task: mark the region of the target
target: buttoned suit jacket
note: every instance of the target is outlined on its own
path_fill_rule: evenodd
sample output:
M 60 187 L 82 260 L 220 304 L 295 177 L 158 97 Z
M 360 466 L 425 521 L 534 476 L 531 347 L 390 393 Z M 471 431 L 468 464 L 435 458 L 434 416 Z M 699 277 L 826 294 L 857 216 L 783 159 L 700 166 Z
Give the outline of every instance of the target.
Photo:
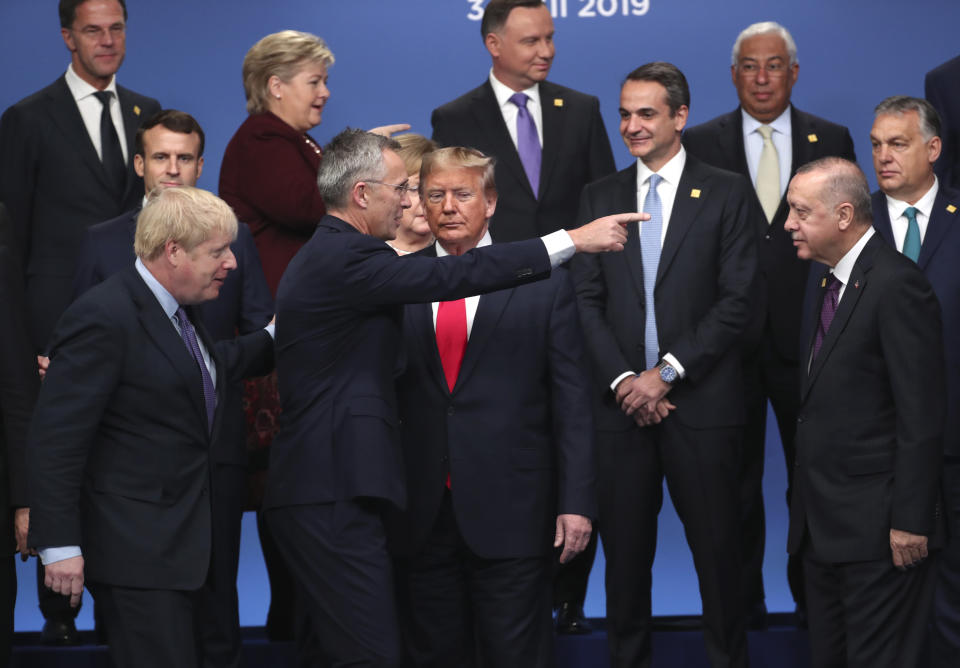
M 889 529 L 897 529 L 931 537 L 930 546 L 943 545 L 943 521 L 937 500 L 942 460 L 946 384 L 940 307 L 933 289 L 915 264 L 876 236 L 868 241 L 857 260 L 819 352 L 801 376 L 801 400 L 796 439 L 797 453 L 791 502 L 788 552 L 799 555 L 807 535 L 819 561 L 838 563 L 891 559 Z M 803 327 L 801 357 L 809 361 L 825 290 L 823 277 L 817 284 L 818 294 Z
M 500 559 L 549 555 L 559 512 L 596 517 L 594 437 L 588 375 L 573 286 L 567 270 L 558 268 L 548 280 L 482 295 L 479 302 L 455 387 L 450 391 L 437 347 L 432 305 L 428 303 L 406 305 L 403 327 L 405 369 L 397 384 L 402 450 L 408 486 L 408 510 L 388 522 L 392 552 L 402 556 L 418 554 L 437 518 L 449 472 L 452 504 L 460 533 L 472 552 L 485 559 Z M 427 257 L 437 257 L 433 244 L 420 252 Z
M 750 184 L 742 176 L 707 165 L 688 153 L 661 251 L 654 290 L 660 354 L 672 353 L 684 368 L 686 376 L 668 395 L 677 408 L 668 418 L 697 429 L 742 425 L 744 421 L 742 366 L 739 345 L 756 301 L 757 252 L 755 234 L 750 233 L 757 215 L 755 198 L 749 194 Z M 640 372 L 646 368 L 644 340 L 645 304 L 642 256 L 637 223 L 629 225 L 627 246 L 622 253 L 575 257 L 571 263 L 577 285 L 577 295 L 587 348 L 595 367 L 596 420 L 599 429 L 621 431 L 632 428 L 634 423 L 617 405 L 609 384 L 625 371 Z M 616 212 L 637 210 L 637 163 L 584 189 L 579 218 L 581 222 Z
M 475 148 L 497 159 L 495 177 L 498 196 L 497 209 L 490 222 L 491 233 L 500 243 L 536 237 L 561 229 L 570 229 L 574 224 L 580 193 L 585 185 L 615 171 L 613 156 L 596 97 L 545 81 L 539 84 L 543 129 L 543 143 L 539 190 L 534 193 L 506 125 L 489 80 L 477 88 L 433 111 L 431 119 L 434 140 L 444 146 L 463 146 Z
M 139 206 L 144 184 L 133 168 L 135 136 L 141 122 L 161 110 L 158 102 L 118 85 L 117 92 L 122 112 L 128 152 L 126 183 L 122 197 L 117 198 L 106 179 L 102 164 L 64 77 L 60 76 L 53 84 L 9 107 L 0 119 L 0 200 L 6 203 L 14 222 L 23 255 L 31 339 L 37 352 L 44 348 L 57 320 L 70 302 L 77 248 L 87 227 Z
M 280 284 L 277 299 L 277 364 L 282 404 L 280 431 L 272 443 L 264 509 L 295 505 L 327 503 L 361 497 L 383 498 L 402 508 L 406 501 L 394 381 L 401 364 L 403 303 L 442 301 L 496 290 L 546 277 L 550 271 L 550 260 L 540 239 L 513 244 L 499 244 L 450 258 L 401 257 L 381 240 L 362 234 L 342 219 L 328 215 L 320 222 L 313 237 L 292 260 Z
M 757 213 L 750 227 L 757 236 L 760 262 L 760 283 L 763 308 L 756 308 L 751 330 L 755 338 L 766 328 L 772 333 L 777 352 L 784 359 L 796 362 L 804 292 L 810 262 L 798 259 L 789 234 L 783 229 L 789 210 L 786 197 L 782 198 L 772 222 L 768 223 L 757 198 L 755 189 L 750 187 Z M 683 140 L 684 145 L 690 153 L 714 166 L 739 173 L 750 179 L 744 143 L 741 108 L 685 130 Z M 799 167 L 821 157 L 836 156 L 855 161 L 854 145 L 847 128 L 791 107 L 792 164 L 790 172 L 791 178 Z
M 940 305 L 944 333 L 947 387 L 947 411 L 944 438 L 944 448 L 947 455 L 960 456 L 960 343 L 960 264 L 960 210 L 960 194 L 941 183 L 933 207 L 917 263 L 920 269 L 932 286 Z M 877 191 L 872 196 L 874 219 L 873 225 L 878 235 L 892 247 L 896 249 L 886 197 L 882 191 Z
M 925 97 L 938 111 L 942 124 L 941 135 L 943 143 L 942 153 L 936 164 L 936 171 L 941 180 L 954 189 L 960 189 L 960 94 L 957 84 L 960 79 L 960 55 L 927 72 L 925 79 Z
M 186 310 L 216 364 L 218 403 L 211 432 L 208 427 L 199 366 L 158 301 L 132 265 L 86 292 L 67 309 L 51 340 L 52 357 L 31 427 L 28 454 L 31 510 L 30 545 L 37 548 L 79 544 L 84 554 L 86 579 L 106 585 L 154 589 L 197 590 L 205 583 L 210 565 L 212 544 L 210 474 L 211 444 L 219 438 L 229 393 L 239 378 L 268 372 L 272 366 L 273 341 L 264 330 L 215 345 L 192 306 Z

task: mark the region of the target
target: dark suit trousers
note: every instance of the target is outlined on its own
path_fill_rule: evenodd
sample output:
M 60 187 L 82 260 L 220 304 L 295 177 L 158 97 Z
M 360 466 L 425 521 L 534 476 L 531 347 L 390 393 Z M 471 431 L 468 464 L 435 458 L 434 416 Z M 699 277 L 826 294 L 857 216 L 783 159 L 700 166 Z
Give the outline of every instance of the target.
M 901 571 L 894 567 L 891 558 L 875 561 L 835 564 L 820 562 L 810 551 L 808 542 L 802 551 L 809 625 L 811 664 L 817 668 L 918 668 L 927 632 L 936 573 L 936 551 L 918 566 Z M 950 665 L 956 666 L 955 655 Z
M 16 555 L 7 557 L 0 557 L 0 665 L 8 665 L 12 649 L 12 642 L 14 630 L 14 612 L 17 590 L 17 584 L 15 563 Z
M 553 607 L 557 608 L 564 603 L 571 603 L 582 607 L 584 603 L 590 574 L 595 558 L 598 540 L 598 534 L 595 530 L 591 535 L 590 540 L 584 551 L 565 564 L 561 564 L 556 559 L 554 567 L 555 572 L 553 586 Z
M 456 522 L 449 491 L 445 491 L 438 516 L 422 550 L 414 557 L 398 560 L 397 587 L 405 644 L 413 665 L 419 668 L 453 668 L 479 666 L 491 668 L 534 668 L 554 665 L 550 586 L 551 582 L 551 558 L 545 557 L 486 559 L 475 554 L 465 543 Z
M 315 641 L 321 649 L 314 665 L 333 668 L 365 666 L 387 668 L 400 665 L 400 637 L 396 612 L 392 566 L 387 550 L 384 526 L 377 501 L 353 500 L 267 509 L 264 513 L 266 521 L 298 586 L 298 601 L 313 624 L 313 637 L 298 638 L 300 658 L 313 653 L 312 645 Z
M 744 603 L 748 611 L 764 601 L 765 597 L 762 574 L 765 546 L 765 518 L 762 481 L 764 468 L 767 412 L 768 398 L 773 408 L 777 421 L 787 469 L 787 488 L 785 496 L 788 507 L 793 474 L 793 464 L 796 458 L 795 439 L 796 424 L 799 411 L 799 371 L 796 363 L 785 359 L 779 354 L 768 330 L 757 350 L 745 360 L 745 403 L 747 410 L 747 423 L 744 431 L 742 461 L 740 476 L 740 515 L 742 543 Z M 802 607 L 804 598 L 802 572 L 802 561 L 791 556 L 788 561 L 788 581 L 795 602 Z
M 116 668 L 196 668 L 200 666 L 199 591 L 150 590 L 118 587 L 91 582 L 86 583 L 94 598 L 106 624 L 109 640 L 109 651 Z
M 703 622 L 707 653 L 713 668 L 746 667 L 748 660 L 740 582 L 739 532 L 737 490 L 742 430 L 738 428 L 695 430 L 686 427 L 671 415 L 662 424 L 620 432 L 598 432 L 598 452 L 599 529 L 606 557 L 607 628 L 613 668 L 649 668 L 651 662 L 651 570 L 656 549 L 657 517 L 661 507 L 664 477 L 684 529 L 698 575 L 703 611 Z
M 943 482 L 946 513 L 949 528 L 947 546 L 940 554 L 936 577 L 932 631 L 932 665 L 936 668 L 955 668 L 960 656 L 960 456 L 947 455 L 944 460 Z

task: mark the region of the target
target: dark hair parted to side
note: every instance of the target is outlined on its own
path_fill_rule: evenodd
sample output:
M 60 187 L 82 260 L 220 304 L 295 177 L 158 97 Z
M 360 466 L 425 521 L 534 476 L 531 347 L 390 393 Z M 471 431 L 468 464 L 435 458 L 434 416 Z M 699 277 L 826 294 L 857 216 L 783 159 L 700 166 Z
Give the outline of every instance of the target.
M 796 174 L 826 173 L 827 179 L 819 194 L 825 205 L 832 208 L 842 203 L 850 203 L 854 209 L 854 220 L 860 224 L 868 226 L 872 224 L 873 218 L 869 186 L 863 172 L 857 164 L 839 157 L 825 157 L 807 163 L 798 168 Z
M 70 29 L 76 18 L 76 11 L 78 7 L 89 0 L 60 0 L 58 9 L 59 11 L 60 24 L 62 28 Z M 124 21 L 128 19 L 125 0 L 117 0 L 123 11 Z
M 902 95 L 887 97 L 881 103 L 877 105 L 874 111 L 876 117 L 882 115 L 901 115 L 908 112 L 917 112 L 919 119 L 921 132 L 927 142 L 935 136 L 940 137 L 942 126 L 940 116 L 934 107 L 925 99 Z
M 349 203 L 351 190 L 358 181 L 382 179 L 387 170 L 382 156 L 385 150 L 399 151 L 400 147 L 396 140 L 357 129 L 347 128 L 335 136 L 323 149 L 323 156 L 318 172 L 317 181 L 321 196 L 328 208 L 342 209 Z
M 168 130 L 186 135 L 197 133 L 200 141 L 199 145 L 198 158 L 203 156 L 205 144 L 205 135 L 200 125 L 191 115 L 184 112 L 172 109 L 166 109 L 159 112 L 148 119 L 140 126 L 135 136 L 135 154 L 145 157 L 144 152 L 143 137 L 145 132 L 157 126 L 162 126 Z
M 511 11 L 516 8 L 536 8 L 545 5 L 541 0 L 491 0 L 484 11 L 483 17 L 481 21 L 481 35 L 484 40 L 489 33 L 495 33 L 500 31 L 505 24 Z
M 628 74 L 623 83 L 625 84 L 630 81 L 650 81 L 658 83 L 666 89 L 667 101 L 670 111 L 671 117 L 675 116 L 678 109 L 682 106 L 690 107 L 690 93 L 687 81 L 682 72 L 673 64 L 660 61 L 645 64 L 637 68 Z

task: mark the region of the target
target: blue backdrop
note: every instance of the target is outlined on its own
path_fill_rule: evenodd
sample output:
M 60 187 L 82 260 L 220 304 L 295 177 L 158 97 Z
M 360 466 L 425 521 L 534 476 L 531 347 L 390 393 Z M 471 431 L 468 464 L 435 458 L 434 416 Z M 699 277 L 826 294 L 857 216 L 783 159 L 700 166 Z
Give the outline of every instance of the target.
M 430 110 L 483 82 L 490 64 L 478 30 L 483 0 L 166 0 L 152 4 L 128 0 L 127 58 L 118 78 L 122 84 L 196 116 L 207 133 L 206 165 L 199 186 L 216 191 L 222 150 L 246 114 L 240 72 L 244 52 L 264 34 L 290 27 L 324 36 L 337 58 L 330 74 L 331 99 L 313 136 L 324 142 L 345 126 L 368 127 L 402 121 L 428 136 Z M 799 47 L 800 75 L 792 97 L 798 107 L 850 127 L 861 163 L 874 186 L 868 138 L 874 104 L 891 94 L 923 95 L 923 73 L 957 53 L 960 4 L 957 0 L 808 0 L 803 2 L 726 0 L 547 0 L 555 16 L 557 53 L 550 80 L 599 96 L 619 168 L 631 160 L 617 133 L 618 86 L 626 73 L 647 60 L 668 60 L 682 68 L 692 89 L 690 124 L 697 124 L 736 107 L 737 101 L 729 76 L 730 49 L 737 33 L 752 21 L 777 20 L 791 30 Z M 51 82 L 65 70 L 69 57 L 60 37 L 55 0 L 0 0 L 0 63 L 4 63 L 0 110 Z M 675 514 L 667 501 L 664 508 L 654 579 L 654 614 L 699 613 L 699 595 L 691 559 Z M 776 435 L 769 428 L 766 490 L 768 529 L 765 577 L 769 606 L 773 612 L 793 609 L 785 583 L 785 468 Z M 240 587 L 242 624 L 261 625 L 265 617 L 268 590 L 251 517 L 245 523 Z M 21 565 L 16 630 L 38 629 L 42 624 L 36 604 L 32 563 Z M 587 614 L 603 616 L 602 556 L 598 556 L 587 603 Z M 78 622 L 82 629 L 92 627 L 89 599 Z

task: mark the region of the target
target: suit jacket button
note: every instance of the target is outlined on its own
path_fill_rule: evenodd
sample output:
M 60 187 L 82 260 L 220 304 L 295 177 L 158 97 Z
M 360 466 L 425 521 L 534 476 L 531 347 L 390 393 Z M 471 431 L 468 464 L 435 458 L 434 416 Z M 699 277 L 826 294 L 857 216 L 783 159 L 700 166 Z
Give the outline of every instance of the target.
M 448 415 L 454 415 L 455 411 L 454 407 L 453 406 L 449 406 L 447 412 Z
M 767 233 L 764 238 L 767 242 L 768 241 L 771 239 L 771 235 L 768 233 Z
M 804 419 L 804 416 L 800 415 L 799 417 L 798 415 L 797 422 L 799 423 L 803 423 Z

